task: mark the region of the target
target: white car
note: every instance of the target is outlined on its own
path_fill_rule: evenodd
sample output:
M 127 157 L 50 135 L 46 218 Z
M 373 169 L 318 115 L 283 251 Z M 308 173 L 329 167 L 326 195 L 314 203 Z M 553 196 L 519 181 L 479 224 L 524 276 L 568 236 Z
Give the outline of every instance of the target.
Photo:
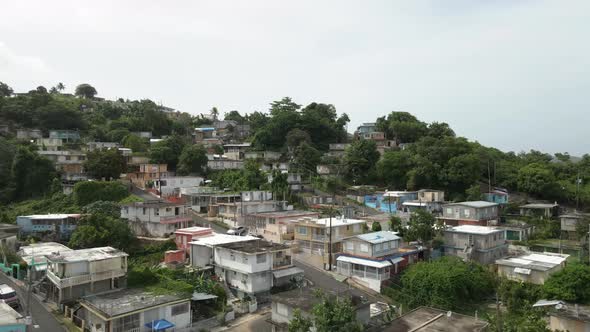
M 233 227 L 228 230 L 226 234 L 233 235 L 243 236 L 247 234 L 247 230 L 245 227 L 241 226 L 236 226 L 238 227 Z

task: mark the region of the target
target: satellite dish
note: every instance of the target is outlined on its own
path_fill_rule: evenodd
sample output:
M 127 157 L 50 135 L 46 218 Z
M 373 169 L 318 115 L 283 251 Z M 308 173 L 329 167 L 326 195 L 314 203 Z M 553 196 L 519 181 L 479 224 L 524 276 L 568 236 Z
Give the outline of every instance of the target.
M 447 318 L 450 318 L 452 315 L 452 311 L 448 311 L 446 314 Z

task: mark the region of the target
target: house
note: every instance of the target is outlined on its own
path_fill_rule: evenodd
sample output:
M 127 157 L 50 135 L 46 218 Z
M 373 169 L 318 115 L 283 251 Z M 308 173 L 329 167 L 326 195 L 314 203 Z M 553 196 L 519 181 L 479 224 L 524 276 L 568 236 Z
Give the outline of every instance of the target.
M 190 251 L 190 242 L 199 237 L 212 235 L 213 231 L 211 228 L 194 226 L 195 227 L 191 227 L 179 229 L 174 232 L 175 237 L 175 241 L 177 248 L 183 250 L 188 254 Z
M 134 131 L 136 132 L 131 132 L 131 134 L 135 135 L 141 138 L 151 139 L 153 136 L 152 137 L 152 132 L 146 131 Z
M 271 323 L 273 326 L 273 331 L 280 332 L 288 332 L 288 325 L 294 317 L 295 310 L 299 310 L 304 318 L 310 317 L 313 307 L 321 302 L 322 298 L 318 296 L 315 289 L 311 287 L 305 287 L 293 290 L 272 295 L 271 314 Z M 361 297 L 354 295 L 348 290 L 338 293 L 328 290 L 324 290 L 324 296 L 335 299 L 345 299 L 350 301 L 354 310 L 356 320 L 360 323 L 364 325 L 368 323 L 370 319 L 370 303 L 364 301 Z
M 0 301 L 0 331 L 13 332 L 27 332 L 27 323 L 25 318 L 8 304 Z
M 343 240 L 342 251 L 337 257 L 337 270 L 339 274 L 355 279 L 365 286 L 374 290 L 380 292 L 383 284 L 388 282 L 392 274 L 396 274 L 398 270 L 397 264 L 403 261 L 403 258 L 397 257 L 391 257 L 399 250 L 401 239 L 394 232 L 386 231 L 380 231 L 364 234 L 356 235 Z
M 521 216 L 530 216 L 544 218 L 548 218 L 557 217 L 559 213 L 559 206 L 556 202 L 552 204 L 540 203 L 536 203 L 526 204 L 519 207 Z
M 416 201 L 418 197 L 418 192 L 414 191 L 409 192 L 407 191 L 387 191 L 383 194 L 365 195 L 365 205 L 373 208 L 378 209 L 383 212 L 387 212 L 391 214 L 395 213 L 399 211 L 404 211 L 404 207 L 403 203 L 407 202 Z
M 194 139 L 194 143 L 198 144 L 203 142 L 204 140 L 217 137 L 217 133 L 214 127 L 202 127 L 200 128 L 195 128 L 193 133 Z
M 449 311 L 441 310 L 429 307 L 419 307 L 395 319 L 388 325 L 383 327 L 380 331 L 387 332 L 428 332 L 432 331 L 443 332 L 481 332 L 488 331 L 490 324 L 477 318 Z
M 524 241 L 528 240 L 533 233 L 535 229 L 535 225 L 528 224 L 522 221 L 508 221 L 507 223 L 500 226 L 495 226 L 496 229 L 501 229 L 505 230 L 506 234 L 506 241 Z
M 244 158 L 247 159 L 251 159 L 265 161 L 269 162 L 270 161 L 277 161 L 281 158 L 282 154 L 281 152 L 269 151 L 248 151 L 244 153 Z
M 566 303 L 562 301 L 551 301 L 539 300 L 534 306 L 534 307 L 538 306 L 539 302 L 545 302 L 553 304 L 548 312 L 549 318 L 549 328 L 553 331 L 584 332 L 590 331 L 590 306 Z
M 41 242 L 37 243 L 33 243 L 26 246 L 22 246 L 16 254 L 30 267 L 29 271 L 31 271 L 32 275 L 31 280 L 39 280 L 45 276 L 47 269 L 47 260 L 46 256 L 72 251 L 73 250 L 64 245 L 54 242 Z
M 120 144 L 116 142 L 89 142 L 86 144 L 88 152 L 89 151 L 99 150 L 106 149 L 116 149 L 120 147 Z
M 39 138 L 35 140 L 35 144 L 37 145 L 39 150 L 46 151 L 58 151 L 62 150 L 63 144 L 64 144 L 62 139 L 56 138 Z
M 569 255 L 553 253 L 536 253 L 532 252 L 525 255 L 514 257 L 509 257 L 497 260 L 496 261 L 498 275 L 512 280 L 525 282 L 542 285 L 552 274 L 561 270 L 565 267 L 567 259 Z
M 573 213 L 564 214 L 559 216 L 561 227 L 561 232 L 564 237 L 573 240 L 579 240 L 580 236 L 577 229 L 579 223 L 585 219 L 590 219 L 590 214 L 587 214 L 575 212 Z
M 188 207 L 183 204 L 159 201 L 149 201 L 145 202 L 135 202 L 121 205 L 121 218 L 129 220 L 129 225 L 133 232 L 139 236 L 162 237 L 167 237 L 174 233 L 178 229 L 188 227 L 192 220 L 188 212 Z
M 60 171 L 67 174 L 83 174 L 84 170 L 83 165 L 86 160 L 86 154 L 82 152 L 78 151 L 68 150 L 38 150 L 37 153 L 47 158 L 54 163 L 56 170 Z
M 68 240 L 75 229 L 81 216 L 80 214 L 49 214 L 47 215 L 40 215 L 18 216 L 16 222 L 20 228 L 19 233 L 19 238 L 25 238 L 29 236 L 33 236 L 41 238 L 47 238 L 62 241 Z
M 325 218 L 321 219 L 303 218 L 295 223 L 295 232 L 294 239 L 299 249 L 303 252 L 317 257 L 325 267 L 330 261 L 330 251 L 332 253 L 331 261 L 333 265 L 336 263 L 335 254 L 342 252 L 342 240 L 349 237 L 363 233 L 363 226 L 366 222 L 363 220 L 340 218 Z M 330 242 L 332 246 L 330 250 Z
M 282 171 L 282 173 L 287 175 L 287 179 L 286 179 L 290 190 L 296 192 L 300 191 L 304 189 L 304 182 L 300 173 L 291 173 L 287 171 Z M 272 183 L 273 179 L 273 175 L 272 173 L 268 175 L 267 179 L 269 183 Z
M 268 212 L 288 210 L 293 208 L 285 201 L 277 201 L 272 199 L 272 193 L 264 191 L 251 191 L 247 192 L 242 192 L 236 195 L 235 194 L 219 195 L 213 197 L 214 199 L 209 205 L 209 217 L 221 217 L 227 224 L 232 226 L 243 225 L 246 217 L 249 214 L 263 212 Z
M 80 308 L 75 314 L 83 319 L 87 328 L 92 332 L 155 331 L 171 331 L 171 329 L 180 330 L 190 327 L 191 321 L 191 304 L 190 297 L 183 297 L 167 294 L 158 294 L 138 289 L 127 289 L 117 291 L 87 296 L 80 300 Z
M 203 185 L 205 178 L 198 176 L 169 176 L 164 179 L 160 179 L 154 180 L 154 187 L 159 193 L 162 197 L 175 196 L 179 196 L 181 187 L 182 188 L 197 187 Z
M 28 141 L 34 139 L 39 139 L 43 137 L 42 131 L 38 129 L 17 129 L 17 131 L 16 136 L 18 140 L 26 140 Z
M 96 248 L 66 251 L 47 255 L 47 280 L 49 281 L 47 293 L 47 297 L 51 300 L 57 303 L 62 303 L 76 300 L 84 296 L 92 294 L 125 287 L 126 282 L 127 264 L 127 254 L 111 247 L 101 247 Z
M 224 155 L 227 159 L 232 160 L 243 160 L 245 156 L 246 151 L 250 148 L 251 144 L 252 143 L 233 143 L 231 144 L 225 144 L 223 145 L 224 151 Z
M 343 158 L 346 150 L 350 145 L 349 143 L 331 143 L 333 144 L 329 144 L 329 150 L 325 155 L 329 157 L 336 158 Z
M 207 165 L 207 167 L 211 169 L 212 170 L 220 170 L 239 169 L 243 169 L 244 167 L 244 162 L 240 160 L 233 160 L 219 159 L 217 160 L 208 160 Z
M 144 189 L 152 187 L 153 183 L 157 180 L 167 179 L 170 175 L 167 169 L 167 164 L 139 164 L 139 167 L 133 171 L 127 173 L 127 179 L 136 186 L 140 188 Z
M 80 140 L 80 135 L 79 131 L 75 130 L 50 130 L 49 133 L 49 138 L 54 139 L 61 139 L 63 143 L 71 142 L 75 142 Z
M 499 218 L 499 204 L 483 201 L 469 201 L 467 202 L 463 202 L 446 204 L 442 206 L 443 212 L 442 216 L 437 218 L 440 221 L 447 225 L 457 226 L 458 225 L 473 225 L 486 226 L 498 224 Z
M 194 187 L 190 188 L 181 188 L 181 196 L 186 199 L 192 210 L 198 213 L 204 213 L 209 211 L 209 205 L 214 202 L 217 196 L 222 194 L 223 192 L 217 188 L 211 187 Z
M 262 236 L 265 239 L 272 242 L 281 243 L 294 239 L 295 228 L 294 223 L 300 219 L 305 217 L 317 219 L 319 216 L 319 212 L 295 210 L 290 210 L 286 211 L 277 211 L 252 213 L 245 216 L 245 225 L 251 233 Z
M 213 232 L 211 235 L 199 237 L 190 242 L 189 243 L 190 265 L 195 268 L 201 269 L 213 266 L 214 264 L 214 248 L 219 245 L 230 243 L 257 240 L 258 238 L 251 236 L 242 236 L 225 234 Z
M 422 189 L 417 192 L 417 199 L 413 200 L 407 200 L 402 203 L 403 210 L 409 212 L 413 212 L 418 209 L 423 209 L 432 213 L 434 213 L 442 211 L 442 206 L 444 203 L 444 191 L 427 189 Z
M 324 177 L 324 178 L 337 175 L 339 174 L 340 165 L 326 164 L 318 164 L 316 167 L 316 172 L 320 177 Z
M 17 236 L 19 232 L 20 226 L 14 224 L 10 224 L 0 223 L 0 247 L 7 248 L 11 250 L 16 250 Z
M 507 191 L 506 190 L 496 189 L 492 190 L 492 191 L 482 194 L 483 200 L 490 202 L 495 203 L 502 205 L 504 205 L 508 204 L 509 200 L 509 195 Z
M 444 243 L 443 247 L 445 255 L 456 256 L 465 260 L 472 260 L 482 264 L 493 264 L 495 260 L 506 256 L 508 245 L 505 238 L 505 231 L 491 227 L 470 225 L 461 225 L 444 230 Z

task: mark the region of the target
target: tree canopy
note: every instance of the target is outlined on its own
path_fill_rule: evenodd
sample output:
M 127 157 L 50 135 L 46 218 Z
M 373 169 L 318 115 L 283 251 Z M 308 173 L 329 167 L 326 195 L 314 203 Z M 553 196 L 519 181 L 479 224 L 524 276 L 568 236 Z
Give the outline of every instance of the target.
M 97 90 L 92 86 L 90 84 L 84 83 L 79 85 L 78 85 L 75 90 L 75 95 L 81 97 L 88 98 L 92 98 L 97 94 Z
M 107 246 L 111 246 L 123 250 L 127 249 L 132 243 L 134 238 L 133 234 L 127 223 L 121 219 L 99 213 L 93 213 L 93 214 L 82 217 L 76 229 L 72 234 L 69 244 L 70 247 L 78 249 L 83 248 L 90 248 Z
M 198 174 L 203 174 L 205 170 L 208 161 L 207 152 L 203 146 L 199 145 L 186 145 L 183 149 L 179 159 L 178 167 L 177 171 L 179 175 Z
M 100 150 L 95 150 L 87 153 L 87 159 L 84 164 L 85 171 L 93 178 L 97 179 L 114 180 L 119 179 L 121 173 L 125 172 L 126 166 L 125 157 L 116 149 L 104 149 Z

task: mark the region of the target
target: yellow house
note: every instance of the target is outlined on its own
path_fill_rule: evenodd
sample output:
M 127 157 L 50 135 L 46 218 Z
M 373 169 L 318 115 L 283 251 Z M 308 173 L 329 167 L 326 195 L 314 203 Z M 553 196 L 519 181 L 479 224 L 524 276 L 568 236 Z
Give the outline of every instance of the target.
M 329 246 L 331 240 L 332 246 L 332 264 L 335 265 L 335 254 L 342 252 L 342 239 L 363 233 L 363 228 L 364 220 L 349 219 L 338 217 L 339 218 L 324 218 L 320 219 L 304 218 L 294 224 L 295 228 L 294 239 L 301 251 L 313 255 L 322 256 L 324 265 L 329 264 Z

